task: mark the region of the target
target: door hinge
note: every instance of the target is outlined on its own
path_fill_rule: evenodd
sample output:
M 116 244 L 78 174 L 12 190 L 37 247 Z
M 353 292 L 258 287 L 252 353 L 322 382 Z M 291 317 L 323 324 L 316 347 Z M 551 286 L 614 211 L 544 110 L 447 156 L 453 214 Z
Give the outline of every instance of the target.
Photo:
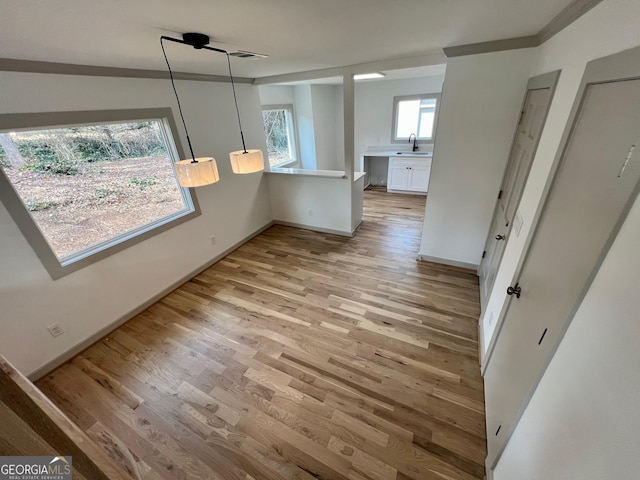
M 487 252 L 485 251 L 487 250 L 483 251 L 482 256 L 483 260 L 485 257 Z
M 498 200 L 500 200 L 502 198 L 503 190 L 500 190 L 498 196 Z
M 521 124 L 523 120 L 525 113 L 524 109 L 522 112 L 521 110 L 521 114 L 518 124 Z

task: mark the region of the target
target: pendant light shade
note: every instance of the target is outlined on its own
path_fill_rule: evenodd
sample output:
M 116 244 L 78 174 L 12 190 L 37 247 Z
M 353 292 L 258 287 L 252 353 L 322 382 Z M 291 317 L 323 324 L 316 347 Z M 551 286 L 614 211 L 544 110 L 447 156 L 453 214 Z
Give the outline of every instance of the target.
M 264 171 L 264 165 L 263 152 L 258 149 L 250 149 L 246 151 L 242 150 L 230 152 L 230 158 L 232 169 L 235 174 L 246 174 Z
M 215 183 L 219 181 L 219 177 L 216 160 L 211 157 L 199 157 L 195 162 L 191 159 L 181 160 L 173 164 L 178 178 L 179 184 L 183 187 L 191 188 L 203 186 Z

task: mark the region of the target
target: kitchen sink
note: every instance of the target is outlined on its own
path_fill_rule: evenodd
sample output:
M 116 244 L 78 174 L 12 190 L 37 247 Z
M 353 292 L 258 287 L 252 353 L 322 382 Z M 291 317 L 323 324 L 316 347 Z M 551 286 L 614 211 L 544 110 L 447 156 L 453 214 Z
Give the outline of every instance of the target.
M 432 156 L 432 152 L 397 152 L 396 155 L 419 156 Z

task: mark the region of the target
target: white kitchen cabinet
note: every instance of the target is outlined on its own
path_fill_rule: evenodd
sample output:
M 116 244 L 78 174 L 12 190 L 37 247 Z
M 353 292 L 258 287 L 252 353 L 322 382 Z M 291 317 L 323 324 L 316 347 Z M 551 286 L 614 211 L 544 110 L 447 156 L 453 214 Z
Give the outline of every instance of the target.
M 391 161 L 390 161 L 388 169 L 387 190 L 391 191 L 394 190 L 406 190 L 408 186 L 409 182 L 409 170 L 408 166 L 404 165 L 393 165 Z
M 395 158 L 397 157 L 389 157 L 388 179 L 387 190 L 391 192 L 427 193 L 431 167 L 431 158 L 412 157 Z
M 430 175 L 431 166 L 423 165 L 410 166 L 410 174 L 408 184 L 408 191 L 427 192 Z

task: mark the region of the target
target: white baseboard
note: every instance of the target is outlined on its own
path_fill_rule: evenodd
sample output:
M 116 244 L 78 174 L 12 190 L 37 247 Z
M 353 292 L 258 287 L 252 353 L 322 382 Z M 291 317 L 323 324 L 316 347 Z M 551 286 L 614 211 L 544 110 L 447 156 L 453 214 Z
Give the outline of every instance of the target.
M 420 261 L 426 261 L 448 265 L 453 266 L 459 267 L 476 271 L 477 272 L 479 265 L 477 264 L 468 263 L 449 259 L 419 254 L 417 259 Z
M 280 225 L 292 227 L 324 233 L 334 234 L 340 236 L 353 237 L 355 230 L 355 228 L 353 232 L 337 230 L 320 227 L 292 222 L 278 220 L 274 220 L 272 223 L 276 225 Z
M 487 467 L 486 472 L 486 476 L 487 480 L 493 480 L 494 478 L 494 472 L 492 469 L 488 469 Z
M 139 314 L 185 283 L 192 279 L 205 270 L 253 238 L 265 231 L 277 222 L 272 221 L 240 240 L 205 264 L 189 273 L 162 290 L 152 297 L 135 308 L 100 330 L 86 339 L 27 375 L 30 380 L 34 382 L 43 377 L 108 335 L 119 327 Z
M 356 231 L 357 231 L 362 224 L 362 220 L 360 220 L 360 221 L 356 227 L 355 227 L 351 233 L 352 238 L 354 236 L 355 236 Z
M 401 190 L 396 190 L 387 188 L 387 192 L 390 193 L 394 193 L 410 195 L 414 195 L 427 196 L 427 192 L 420 192 Z

